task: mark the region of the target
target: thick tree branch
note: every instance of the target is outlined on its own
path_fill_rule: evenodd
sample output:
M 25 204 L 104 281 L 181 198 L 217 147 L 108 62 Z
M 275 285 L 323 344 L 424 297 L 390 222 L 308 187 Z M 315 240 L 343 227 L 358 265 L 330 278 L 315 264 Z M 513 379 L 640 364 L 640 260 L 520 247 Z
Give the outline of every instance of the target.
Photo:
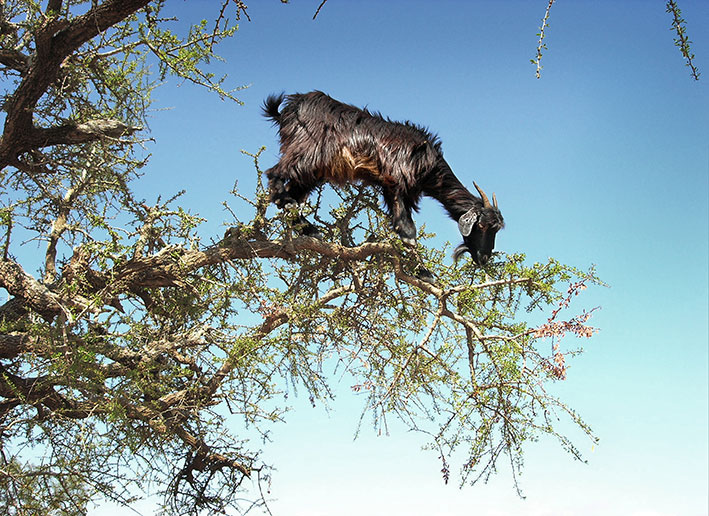
M 203 250 L 187 250 L 179 246 L 169 246 L 154 255 L 135 258 L 115 268 L 112 274 L 121 291 L 139 287 L 155 287 L 178 286 L 188 273 L 203 267 L 238 259 L 271 258 L 293 259 L 305 251 L 313 251 L 325 257 L 347 260 L 362 260 L 375 254 L 396 253 L 392 245 L 387 243 L 364 243 L 356 247 L 345 247 L 338 244 L 328 243 L 318 239 L 303 236 L 290 241 L 244 240 L 229 239 L 220 245 Z
M 8 68 L 13 69 L 21 73 L 25 73 L 27 70 L 30 58 L 21 52 L 11 49 L 0 49 L 0 64 Z
M 0 146 L 0 169 L 12 163 L 18 156 L 31 149 L 44 137 L 46 141 L 57 141 L 58 137 L 35 127 L 33 123 L 33 115 L 37 102 L 57 78 L 64 59 L 89 40 L 148 4 L 151 0 L 108 0 L 103 3 L 95 6 L 86 13 L 70 21 L 54 17 L 48 18 L 44 25 L 35 32 L 36 52 L 31 61 L 32 63 L 20 84 L 5 106 L 7 114 Z M 74 138 L 86 138 L 89 133 L 83 130 L 55 128 L 60 133 L 66 131 Z M 93 139 L 98 138 L 94 132 Z
M 0 260 L 0 287 L 6 289 L 10 294 L 23 300 L 25 305 L 41 315 L 48 321 L 63 310 L 57 296 L 33 277 L 27 274 L 20 265 L 10 260 Z
M 35 129 L 30 137 L 32 148 L 38 148 L 61 144 L 77 144 L 89 142 L 107 138 L 112 139 L 117 139 L 124 136 L 130 135 L 143 129 L 139 127 L 128 126 L 118 120 L 93 120 L 81 124 L 75 125 L 70 124 L 46 129 L 39 128 Z
M 91 412 L 66 399 L 56 391 L 49 377 L 23 378 L 12 373 L 0 364 L 0 396 L 9 400 L 20 399 L 24 404 L 35 405 L 40 404 L 58 415 L 75 419 L 82 419 L 89 416 Z
M 0 306 L 0 321 L 9 322 L 13 322 L 18 320 L 22 317 L 27 314 L 27 309 L 25 306 L 25 302 L 22 298 L 14 297 L 4 304 Z
M 24 307 L 29 308 L 42 316 L 45 320 L 49 321 L 61 312 L 69 315 L 64 306 L 82 310 L 93 309 L 90 301 L 80 295 L 76 295 L 66 298 L 60 296 L 25 272 L 21 266 L 12 260 L 0 260 L 0 287 L 5 289 L 12 295 L 22 300 Z
M 0 334 L 0 359 L 14 358 L 26 351 L 30 349 L 29 344 L 30 340 L 25 333 L 11 333 L 9 334 Z

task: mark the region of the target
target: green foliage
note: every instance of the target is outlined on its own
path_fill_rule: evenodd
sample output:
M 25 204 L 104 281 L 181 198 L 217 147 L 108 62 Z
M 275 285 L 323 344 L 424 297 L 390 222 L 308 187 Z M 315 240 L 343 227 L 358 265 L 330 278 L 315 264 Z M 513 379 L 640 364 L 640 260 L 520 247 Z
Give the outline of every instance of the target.
M 101 497 L 129 506 L 146 485 L 156 486 L 170 512 L 194 514 L 239 509 L 247 478 L 267 480 L 270 468 L 259 459 L 259 449 L 273 424 L 286 420 L 289 392 L 302 393 L 314 404 L 333 403 L 332 380 L 344 376 L 364 399 L 363 416 L 371 416 L 376 430 L 386 431 L 392 417 L 422 433 L 422 440 L 440 456 L 445 480 L 457 462 L 462 483 L 488 478 L 504 455 L 519 472 L 525 443 L 550 434 L 577 458 L 580 453 L 556 427 L 563 415 L 593 438 L 590 430 L 576 414 L 548 392 L 547 386 L 566 377 L 565 359 L 578 353 L 561 347 L 560 339 L 566 332 L 588 338 L 594 331 L 585 324 L 590 312 L 563 319 L 571 300 L 583 287 L 599 283 L 592 269 L 586 272 L 555 262 L 528 264 L 523 255 L 498 255 L 483 270 L 466 261 L 451 264 L 445 251 L 429 245 L 434 235 L 420 227 L 418 248 L 406 249 L 395 235 L 374 191 L 361 185 L 320 192 L 302 211 L 322 229 L 323 241 L 298 235 L 295 210 L 273 213 L 258 168 L 259 153 L 251 154 L 258 180 L 255 192 L 239 192 L 224 206 L 235 216 L 223 240 L 208 245 L 201 241 L 199 217 L 177 204 L 181 193 L 149 204 L 135 196 L 131 186 L 147 162 L 138 136 L 156 83 L 147 72 L 150 63 L 158 64 L 160 81 L 170 74 L 202 85 L 223 97 L 237 100 L 204 66 L 214 57 L 213 46 L 237 28 L 226 21 L 225 10 L 232 5 L 237 19 L 244 10 L 242 2 L 224 2 L 215 25 L 199 22 L 181 37 L 161 14 L 164 1 L 50 2 L 51 10 L 28 0 L 2 3 L 1 55 L 6 122 L 0 146 L 0 242 L 0 285 L 12 298 L 0 308 L 0 511 L 10 514 L 81 514 Z M 433 282 L 417 276 L 422 267 L 433 273 Z M 41 252 L 26 253 L 26 242 L 37 244 Z
M 439 451 L 445 466 L 455 452 L 465 448 L 468 456 L 462 468 L 462 481 L 474 482 L 492 473 L 500 455 L 507 454 L 515 468 L 521 467 L 524 442 L 550 433 L 578 459 L 578 450 L 554 429 L 553 419 L 565 414 L 593 439 L 590 429 L 563 403 L 548 394 L 544 383 L 565 378 L 564 356 L 578 352 L 544 352 L 544 339 L 562 337 L 569 329 L 565 326 L 549 326 L 569 304 L 562 286 L 600 284 L 593 270 L 583 271 L 552 260 L 527 266 L 524 255 L 500 255 L 483 270 L 470 261 L 450 266 L 444 251 L 425 245 L 430 236 L 421 231 L 417 253 L 405 253 L 396 242 L 388 243 L 390 252 L 370 256 L 362 260 L 342 260 L 312 252 L 297 260 L 271 263 L 270 285 L 259 285 L 259 313 L 284 314 L 289 323 L 270 335 L 269 348 L 281 349 L 290 366 L 283 372 L 295 386 L 303 386 L 315 398 L 327 403 L 330 391 L 322 368 L 334 362 L 352 378 L 354 391 L 367 394 L 365 410 L 374 416 L 375 428 L 385 430 L 390 415 L 431 436 L 430 446 Z M 350 187 L 337 191 L 343 201 L 330 210 L 330 218 L 319 218 L 326 241 L 345 241 L 356 248 L 369 242 L 390 241 L 393 237 L 373 191 L 365 187 Z M 521 308 L 533 313 L 546 311 L 555 306 L 545 325 L 531 324 L 520 318 Z M 413 276 L 420 263 L 435 275 L 434 285 Z M 290 233 L 286 222 L 277 232 L 279 239 Z
M 60 434 L 63 457 L 50 471 L 60 471 L 69 460 L 87 501 L 100 493 L 128 504 L 124 494 L 137 479 L 152 479 L 177 506 L 223 508 L 235 503 L 240 483 L 238 468 L 217 467 L 218 458 L 211 458 L 214 469 L 200 470 L 188 443 L 196 441 L 217 456 L 231 457 L 248 472 L 267 473 L 248 442 L 225 433 L 224 406 L 232 415 L 227 426 L 235 428 L 234 417 L 256 435 L 267 435 L 269 425 L 283 420 L 289 408 L 282 395 L 289 390 L 305 393 L 313 403 L 332 403 L 330 380 L 337 370 L 351 379 L 353 390 L 365 395 L 364 413 L 373 415 L 375 428 L 385 432 L 392 417 L 423 433 L 440 456 L 447 481 L 451 462 L 463 452 L 460 481 L 472 483 L 493 473 L 501 455 L 507 455 L 516 470 L 522 466 L 524 443 L 549 433 L 578 458 L 576 447 L 555 429 L 555 418 L 564 413 L 591 436 L 589 428 L 565 404 L 549 395 L 544 384 L 562 379 L 539 326 L 520 319 L 521 308 L 534 312 L 564 305 L 564 284 L 597 284 L 596 276 L 555 262 L 527 265 L 523 255 L 499 255 L 483 270 L 466 261 L 451 265 L 443 250 L 425 246 L 431 236 L 421 230 L 417 252 L 403 250 L 391 232 L 374 190 L 353 186 L 336 192 L 342 200 L 317 219 L 327 237 L 323 242 L 292 234 L 288 213 L 267 216 L 263 187 L 252 196 L 237 195 L 235 214 L 253 212 L 249 220 L 235 220 L 235 228 L 223 242 L 206 250 L 194 249 L 194 218 L 163 203 L 141 222 L 175 243 L 150 254 L 134 256 L 142 231 L 111 233 L 103 245 L 82 246 L 93 266 L 65 286 L 75 298 L 91 291 L 91 276 L 105 278 L 106 286 L 91 303 L 100 310 L 82 310 L 46 321 L 31 317 L 34 326 L 25 333 L 40 344 L 18 357 L 16 375 L 31 364 L 33 376 L 49 377 L 65 404 L 37 416 L 37 400 L 23 399 L 8 415 L 17 430 L 5 444 L 13 465 L 32 477 L 41 468 L 22 452 L 26 436 L 33 435 L 33 449 L 48 449 L 54 457 Z M 193 259 L 206 253 L 250 249 L 273 243 L 274 251 L 253 253 L 196 267 Z M 126 270 L 139 266 L 151 271 L 140 288 L 126 279 Z M 420 264 L 436 276 L 432 284 L 414 276 Z M 113 467 L 111 474 L 95 465 L 98 456 Z M 155 256 L 164 256 L 163 266 L 149 268 Z M 9 491 L 25 489 L 25 482 L 13 482 Z M 290 247 L 292 252 L 282 258 L 276 250 Z M 95 259 L 91 253 L 104 257 L 110 247 L 112 259 Z M 305 211 L 325 212 L 324 207 L 312 206 Z M 45 487 L 51 499 L 51 473 Z M 89 434 L 92 447 L 81 446 Z M 167 465 L 182 463 L 176 472 Z

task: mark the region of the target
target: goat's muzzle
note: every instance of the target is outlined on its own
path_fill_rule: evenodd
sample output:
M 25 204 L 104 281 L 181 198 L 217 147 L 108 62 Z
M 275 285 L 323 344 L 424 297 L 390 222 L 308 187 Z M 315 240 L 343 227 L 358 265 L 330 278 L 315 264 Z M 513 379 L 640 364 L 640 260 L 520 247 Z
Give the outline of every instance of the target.
M 461 244 L 454 250 L 453 255 L 454 260 L 456 261 L 466 252 L 470 254 L 476 264 L 480 266 L 484 266 L 490 259 L 490 255 L 487 254 L 481 251 L 473 251 L 465 244 Z
M 489 261 L 490 257 L 490 255 L 483 253 L 479 250 L 473 257 L 474 260 L 478 265 L 483 266 Z

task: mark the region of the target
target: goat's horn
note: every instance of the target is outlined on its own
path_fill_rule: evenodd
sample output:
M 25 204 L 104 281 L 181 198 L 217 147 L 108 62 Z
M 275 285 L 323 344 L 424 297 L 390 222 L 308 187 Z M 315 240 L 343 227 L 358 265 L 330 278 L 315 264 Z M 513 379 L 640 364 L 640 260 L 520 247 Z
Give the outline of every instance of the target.
M 491 206 L 490 202 L 487 196 L 483 190 L 474 182 L 473 181 L 474 186 L 479 193 L 483 202 L 483 207 L 486 208 L 490 208 Z
M 498 204 L 495 193 L 493 193 L 493 206 L 496 208 L 498 208 Z

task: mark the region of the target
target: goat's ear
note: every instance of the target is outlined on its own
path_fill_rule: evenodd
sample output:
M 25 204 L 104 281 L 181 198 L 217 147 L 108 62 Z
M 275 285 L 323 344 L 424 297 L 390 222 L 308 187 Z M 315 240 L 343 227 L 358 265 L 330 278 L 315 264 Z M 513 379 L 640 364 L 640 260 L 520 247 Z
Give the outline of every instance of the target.
M 458 221 L 458 225 L 461 235 L 465 237 L 469 236 L 475 223 L 478 219 L 478 215 L 473 208 L 461 216 Z

